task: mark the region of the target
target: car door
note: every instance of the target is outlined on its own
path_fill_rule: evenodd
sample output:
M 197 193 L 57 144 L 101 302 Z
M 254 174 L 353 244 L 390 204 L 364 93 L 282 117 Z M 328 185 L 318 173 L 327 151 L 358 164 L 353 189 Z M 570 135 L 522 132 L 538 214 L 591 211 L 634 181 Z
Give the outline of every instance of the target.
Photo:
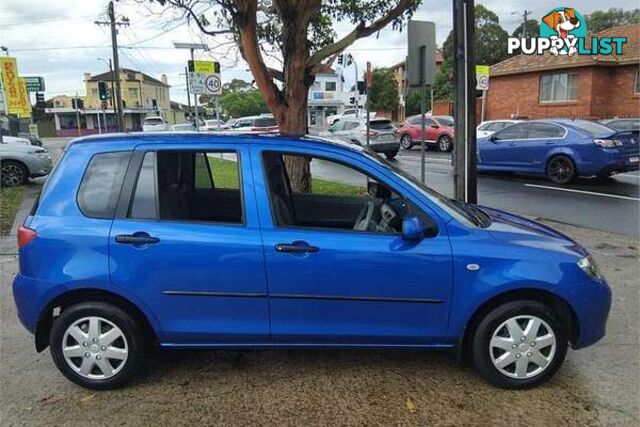
M 510 146 L 512 147 L 514 167 L 521 171 L 530 172 L 543 172 L 546 165 L 547 154 L 555 147 L 562 143 L 567 132 L 563 127 L 552 123 L 538 122 L 529 122 L 521 124 L 526 130 L 526 138 L 515 140 L 511 142 Z
M 318 344 L 337 345 L 428 345 L 442 340 L 446 333 L 452 278 L 452 259 L 449 241 L 443 222 L 437 236 L 423 239 L 420 243 L 408 243 L 396 232 L 353 231 L 353 227 L 367 200 L 365 189 L 367 178 L 387 186 L 388 175 L 370 170 L 373 164 L 346 156 L 302 148 L 293 148 L 286 153 L 276 152 L 266 147 L 251 147 L 254 176 L 261 191 L 257 192 L 269 286 L 272 341 L 282 345 Z M 292 191 L 284 165 L 283 155 L 310 158 L 312 175 L 311 193 Z M 418 211 L 411 201 L 414 195 L 397 193 L 396 201 L 406 200 Z M 304 199 L 304 208 L 299 202 Z
M 487 138 L 480 140 L 478 144 L 479 156 L 479 163 L 482 167 L 499 170 L 512 170 L 516 169 L 518 164 L 524 161 L 521 153 L 514 149 L 516 142 L 527 138 L 527 130 L 524 123 L 519 123 L 507 127 L 495 133 Z
M 117 286 L 125 288 L 146 305 L 159 324 L 159 338 L 162 345 L 223 345 L 233 343 L 266 343 L 269 338 L 269 320 L 266 279 L 261 239 L 253 194 L 254 190 L 248 163 L 249 153 L 244 145 L 193 145 L 184 142 L 180 144 L 145 144 L 137 147 L 125 180 L 124 188 L 112 226 L 109 245 L 111 280 Z

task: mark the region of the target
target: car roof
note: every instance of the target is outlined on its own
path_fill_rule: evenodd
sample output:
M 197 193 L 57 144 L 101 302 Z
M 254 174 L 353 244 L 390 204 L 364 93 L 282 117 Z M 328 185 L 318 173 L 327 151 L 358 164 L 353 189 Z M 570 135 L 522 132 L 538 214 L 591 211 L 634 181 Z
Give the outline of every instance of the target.
M 271 133 L 251 132 L 240 133 L 221 131 L 214 134 L 202 132 L 178 131 L 169 131 L 165 132 L 144 132 L 118 133 L 98 135 L 92 135 L 74 139 L 68 144 L 67 149 L 75 145 L 87 146 L 92 145 L 98 148 L 110 142 L 118 143 L 119 148 L 133 148 L 138 145 L 146 143 L 163 144 L 189 143 L 226 144 L 235 142 L 240 143 L 255 142 L 274 144 L 290 145 L 295 144 L 312 144 L 317 147 L 330 147 L 346 149 L 352 152 L 362 152 L 364 148 L 335 138 L 306 135 L 298 137 L 294 137 Z

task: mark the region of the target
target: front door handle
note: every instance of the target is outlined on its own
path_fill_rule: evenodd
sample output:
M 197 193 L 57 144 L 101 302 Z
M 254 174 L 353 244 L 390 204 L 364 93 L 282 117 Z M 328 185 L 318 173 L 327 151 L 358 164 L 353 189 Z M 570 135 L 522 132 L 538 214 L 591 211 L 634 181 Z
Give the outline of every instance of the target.
M 275 249 L 277 252 L 288 253 L 317 253 L 320 249 L 316 246 L 309 245 L 305 243 L 298 243 L 294 242 L 289 244 L 285 243 L 279 243 L 275 245 Z
M 139 245 L 150 244 L 154 244 L 159 242 L 160 240 L 159 238 L 146 235 L 146 233 L 142 234 L 136 234 L 130 235 L 117 235 L 114 240 L 118 243 Z

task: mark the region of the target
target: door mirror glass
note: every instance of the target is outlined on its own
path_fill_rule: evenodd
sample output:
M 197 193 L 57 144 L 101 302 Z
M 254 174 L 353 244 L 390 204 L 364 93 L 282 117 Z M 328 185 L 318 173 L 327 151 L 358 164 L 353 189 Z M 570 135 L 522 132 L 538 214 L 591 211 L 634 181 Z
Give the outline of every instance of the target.
M 403 218 L 402 227 L 402 236 L 404 240 L 416 242 L 422 240 L 425 231 L 423 222 L 416 216 L 412 215 L 408 215 Z

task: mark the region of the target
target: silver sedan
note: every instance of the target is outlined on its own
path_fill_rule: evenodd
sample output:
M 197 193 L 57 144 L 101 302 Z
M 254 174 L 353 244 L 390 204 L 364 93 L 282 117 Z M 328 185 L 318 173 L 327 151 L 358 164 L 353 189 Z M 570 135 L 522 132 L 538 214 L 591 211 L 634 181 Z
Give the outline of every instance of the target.
M 2 142 L 0 144 L 0 185 L 5 187 L 20 185 L 24 184 L 31 178 L 48 175 L 52 168 L 52 160 L 50 152 L 45 148 L 36 146 Z

